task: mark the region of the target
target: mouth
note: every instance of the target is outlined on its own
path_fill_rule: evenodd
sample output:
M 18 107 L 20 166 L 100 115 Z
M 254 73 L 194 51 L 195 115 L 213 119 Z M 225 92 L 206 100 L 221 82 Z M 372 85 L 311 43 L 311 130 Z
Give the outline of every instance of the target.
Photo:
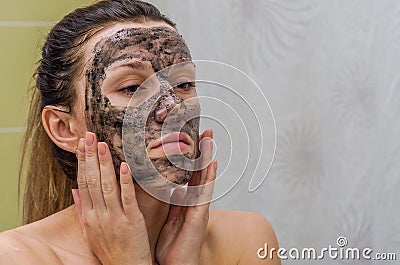
M 156 158 L 165 157 L 166 155 L 177 154 L 190 154 L 194 152 L 194 142 L 189 135 L 183 132 L 175 132 L 164 136 L 156 140 L 151 141 L 148 145 L 146 149 L 149 158 Z

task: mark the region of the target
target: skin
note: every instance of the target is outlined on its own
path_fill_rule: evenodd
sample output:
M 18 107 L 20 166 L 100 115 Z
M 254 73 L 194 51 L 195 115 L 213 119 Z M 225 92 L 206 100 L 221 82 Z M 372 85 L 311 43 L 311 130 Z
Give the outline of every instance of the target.
M 157 78 L 159 82 L 154 86 L 160 86 L 161 93 L 154 96 L 159 98 L 154 105 L 144 104 L 135 113 L 130 121 L 131 130 L 135 132 L 141 132 L 142 127 L 139 119 L 147 119 L 144 135 L 140 133 L 135 133 L 129 136 L 132 140 L 124 151 L 130 155 L 136 155 L 135 163 L 143 154 L 144 150 L 138 147 L 143 141 L 147 147 L 151 141 L 155 141 L 161 137 L 161 129 L 169 109 L 179 104 L 184 111 L 193 110 L 199 113 L 199 106 L 198 101 L 188 101 L 192 104 L 186 104 L 183 100 L 197 96 L 192 83 L 184 82 L 184 76 L 181 77 L 181 83 L 175 90 L 171 89 L 167 80 L 169 76 L 168 70 L 162 70 L 172 65 L 191 61 L 190 52 L 181 36 L 173 29 L 166 27 L 152 27 L 150 28 L 123 28 L 110 36 L 97 42 L 92 52 L 93 59 L 86 73 L 87 82 L 85 92 L 86 105 L 85 110 L 86 121 L 89 131 L 95 132 L 100 141 L 106 142 L 110 147 L 117 176 L 119 172 L 119 166 L 125 159 L 122 148 L 122 126 L 127 104 L 121 103 L 123 97 L 115 94 L 117 90 L 128 88 L 127 95 L 132 96 L 138 88 L 138 84 L 131 71 L 122 68 L 138 68 L 144 77 L 158 72 Z M 177 184 L 184 184 L 188 182 L 192 172 L 175 167 L 166 156 L 150 158 L 158 172 L 149 171 L 150 165 L 144 165 L 144 160 L 134 164 L 135 168 L 135 177 L 146 184 L 157 181 L 158 173 L 169 180 Z M 188 121 L 180 130 L 188 135 L 193 143 L 197 143 L 199 131 L 199 118 Z M 191 146 L 186 155 L 190 158 L 195 158 L 197 146 Z M 130 79 L 123 75 L 118 75 L 114 71 L 124 71 L 131 75 Z M 152 109 L 148 116 L 148 109 Z
M 278 247 L 276 238 L 271 227 L 265 218 L 255 213 L 228 211 L 209 211 L 209 204 L 187 207 L 173 206 L 158 200 L 148 194 L 132 181 L 132 177 L 126 170 L 126 164 L 120 164 L 118 183 L 112 154 L 114 147 L 104 142 L 98 142 L 94 133 L 87 133 L 89 126 L 82 113 L 90 113 L 90 107 L 86 108 L 86 103 L 91 98 L 84 96 L 88 90 L 86 74 L 89 68 L 93 50 L 97 43 L 108 38 L 120 30 L 130 28 L 170 27 L 164 23 L 154 22 L 141 23 L 116 24 L 98 33 L 89 40 L 85 47 L 85 67 L 76 84 L 79 97 L 71 115 L 47 109 L 42 115 L 45 128 L 53 142 L 66 150 L 74 151 L 74 146 L 79 146 L 78 158 L 79 164 L 78 173 L 79 195 L 74 191 L 75 205 L 37 222 L 5 232 L 0 234 L 0 264 L 170 264 L 280 264 L 280 260 L 261 260 L 257 258 L 257 250 L 266 243 L 271 247 Z M 204 169 L 193 173 L 188 185 L 194 186 L 204 183 L 212 183 L 215 178 L 217 163 L 214 162 Z M 113 106 L 124 106 L 124 99 L 114 90 L 105 91 L 106 77 L 101 88 L 102 96 L 108 98 Z M 181 190 L 173 194 L 177 201 L 187 199 Z M 212 138 L 212 130 L 206 130 L 198 139 Z M 211 156 L 211 145 L 204 144 L 203 151 L 207 156 Z M 210 190 L 206 190 L 201 194 L 207 197 L 211 195 Z

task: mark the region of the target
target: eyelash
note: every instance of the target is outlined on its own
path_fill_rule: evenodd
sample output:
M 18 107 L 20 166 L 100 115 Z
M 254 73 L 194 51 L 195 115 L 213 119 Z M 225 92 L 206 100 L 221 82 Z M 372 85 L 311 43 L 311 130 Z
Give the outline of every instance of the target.
M 141 85 L 132 85 L 125 87 L 119 90 L 124 94 L 130 96 L 132 96 L 137 90 L 140 86 Z M 184 82 L 177 85 L 176 84 L 176 88 L 178 88 L 186 91 L 191 89 L 191 88 L 195 87 L 195 83 L 193 82 Z
M 120 89 L 120 91 L 126 95 L 132 96 L 130 95 L 132 95 L 136 92 L 140 85 L 131 85 L 129 86 L 128 86 L 124 88 Z M 133 91 L 130 90 L 134 89 L 133 90 Z
M 195 87 L 195 82 L 185 82 L 181 83 L 175 86 L 177 87 L 177 88 L 185 90 L 189 90 L 194 87 Z M 186 87 L 181 87 L 184 86 Z

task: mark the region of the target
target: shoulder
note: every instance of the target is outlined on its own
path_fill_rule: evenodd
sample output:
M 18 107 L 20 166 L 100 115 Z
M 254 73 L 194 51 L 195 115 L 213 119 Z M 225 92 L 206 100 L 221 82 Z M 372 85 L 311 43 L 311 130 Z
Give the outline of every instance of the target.
M 0 265 L 6 264 L 10 265 L 17 264 L 32 264 L 30 265 L 43 264 L 61 264 L 60 260 L 58 258 L 51 249 L 50 247 L 40 241 L 33 238 L 28 235 L 17 229 L 1 232 L 0 235 Z
M 210 241 L 217 246 L 214 246 L 226 255 L 225 264 L 280 264 L 280 260 L 263 260 L 258 258 L 257 251 L 261 248 L 263 248 L 267 243 L 269 248 L 279 248 L 276 236 L 271 225 L 265 217 L 257 213 L 251 212 L 216 210 L 211 210 L 210 213 L 208 235 Z

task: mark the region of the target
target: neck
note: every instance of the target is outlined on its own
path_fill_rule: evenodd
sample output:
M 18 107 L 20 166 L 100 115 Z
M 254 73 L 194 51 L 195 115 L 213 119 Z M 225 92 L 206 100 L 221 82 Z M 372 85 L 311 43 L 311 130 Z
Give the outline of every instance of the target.
M 163 226 L 167 218 L 169 210 L 169 204 L 168 204 L 157 199 L 150 195 L 145 191 L 137 185 L 135 185 L 136 196 L 138 203 L 140 209 L 145 219 L 149 238 L 150 249 L 153 254 L 153 259 L 154 261 L 154 256 L 156 244 L 160 233 Z M 169 190 L 159 191 L 162 192 L 170 192 Z

